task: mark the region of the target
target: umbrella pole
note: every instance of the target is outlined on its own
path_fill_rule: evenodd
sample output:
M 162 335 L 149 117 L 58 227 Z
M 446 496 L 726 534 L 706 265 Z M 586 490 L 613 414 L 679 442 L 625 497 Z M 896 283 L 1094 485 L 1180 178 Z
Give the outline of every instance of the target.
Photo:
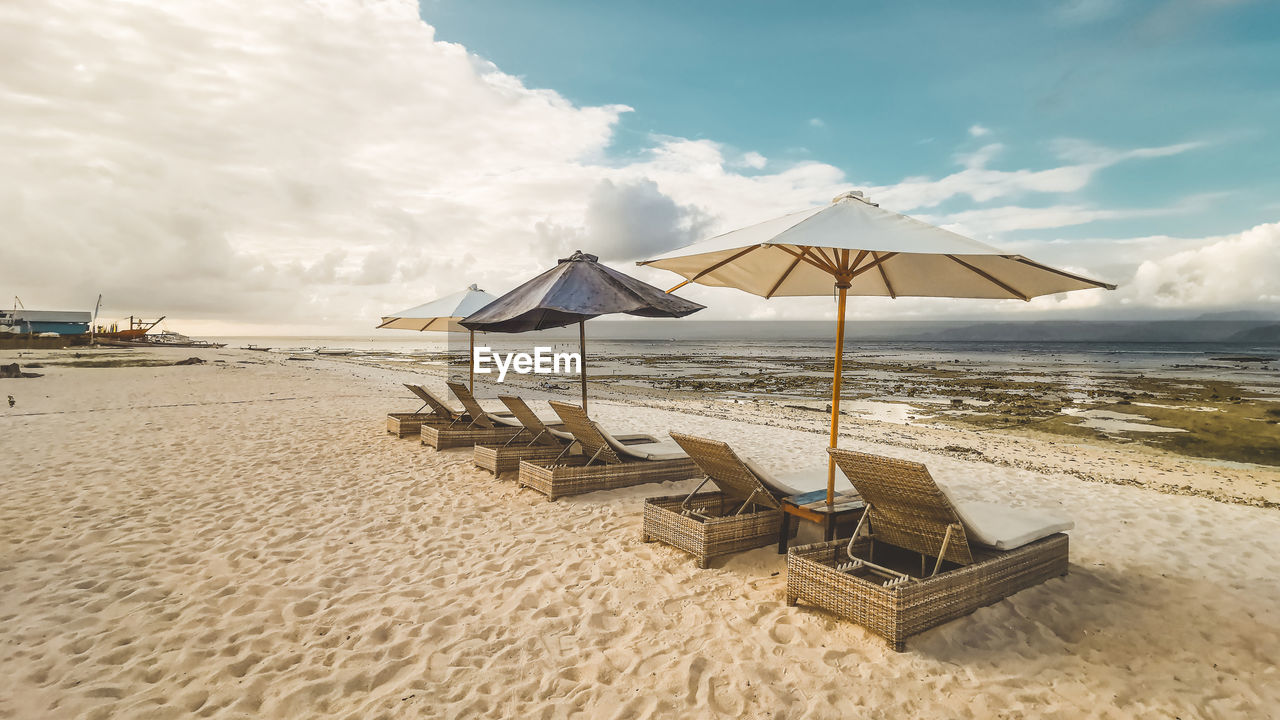
M 831 412 L 830 437 L 829 448 L 837 448 L 840 408 L 840 402 L 842 378 L 842 361 L 844 338 L 846 300 L 848 284 L 838 283 L 839 292 L 836 345 Z M 827 504 L 830 509 L 834 504 L 834 487 L 835 465 L 834 457 L 829 455 L 828 462 L 827 495 Z
M 582 409 L 585 414 L 587 411 L 587 387 L 586 364 L 585 335 L 585 322 L 580 320 L 580 356 L 581 362 L 580 366 L 581 380 L 581 387 Z
M 474 396 L 474 330 L 469 330 L 470 341 L 469 346 L 469 355 L 467 361 L 469 369 L 469 390 Z

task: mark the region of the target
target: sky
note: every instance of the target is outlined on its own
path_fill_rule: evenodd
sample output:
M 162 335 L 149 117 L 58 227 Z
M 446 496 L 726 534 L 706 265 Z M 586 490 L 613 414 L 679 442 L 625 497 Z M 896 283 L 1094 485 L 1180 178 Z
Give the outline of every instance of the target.
M 0 291 L 35 309 L 89 309 L 102 292 L 105 318 L 167 314 L 169 327 L 191 334 L 368 334 L 379 317 L 476 283 L 498 295 L 580 248 L 663 288 L 679 278 L 632 263 L 729 230 L 825 202 L 855 188 L 885 207 L 1120 287 L 1023 301 L 856 300 L 851 318 L 1167 319 L 1242 310 L 1280 318 L 1280 106 L 1280 5 L 1270 2 L 1081 0 L 1055 3 L 501 2 L 475 0 L 314 0 L 310 2 L 11 0 L 0 6 Z M 708 305 L 701 319 L 825 319 L 835 314 L 831 298 L 761 300 L 731 290 L 688 286 L 680 294 Z

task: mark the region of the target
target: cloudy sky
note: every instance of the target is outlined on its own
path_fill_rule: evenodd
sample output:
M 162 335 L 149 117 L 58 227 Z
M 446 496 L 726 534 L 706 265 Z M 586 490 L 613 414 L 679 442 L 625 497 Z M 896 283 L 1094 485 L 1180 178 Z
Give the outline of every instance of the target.
M 266 3 L 255 0 L 8 0 L 0 7 L 0 293 L 41 309 L 88 309 L 102 292 L 105 317 L 167 314 L 172 328 L 194 333 L 367 333 L 379 316 L 476 283 L 499 294 L 578 247 L 664 287 L 678 278 L 629 262 L 768 217 L 824 203 L 843 190 L 861 189 L 884 206 L 1122 287 L 1033 301 L 858 300 L 850 314 L 873 318 L 1007 317 L 1179 317 L 1241 309 L 1280 314 L 1280 111 L 1280 5 L 1202 0 L 988 3 L 648 3 L 335 0 Z M 702 319 L 823 318 L 834 312 L 830 298 L 759 300 L 731 291 L 690 287 L 681 293 L 711 306 Z

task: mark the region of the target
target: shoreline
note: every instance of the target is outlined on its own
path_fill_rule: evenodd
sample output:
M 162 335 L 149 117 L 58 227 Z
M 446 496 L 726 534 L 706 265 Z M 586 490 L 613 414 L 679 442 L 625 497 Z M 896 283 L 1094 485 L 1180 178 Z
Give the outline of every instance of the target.
M 857 440 L 861 432 L 877 443 L 969 459 L 979 458 L 991 464 L 1048 473 L 1062 473 L 1090 482 L 1151 488 L 1169 494 L 1202 497 L 1223 502 L 1275 509 L 1280 507 L 1280 465 L 1238 462 L 1185 454 L 1132 440 L 1122 442 L 1097 434 L 1067 434 L 1044 431 L 1033 424 L 1015 424 L 998 428 L 963 421 L 898 423 L 845 414 L 841 421 L 841 441 Z M 610 375 L 609 382 L 588 377 L 590 395 L 642 406 L 722 418 L 745 413 L 753 423 L 826 435 L 828 419 L 822 407 L 829 407 L 829 399 L 727 399 L 702 391 L 682 391 L 626 385 Z M 423 376 L 423 371 L 343 356 L 332 360 L 386 372 L 391 377 L 410 379 Z M 517 377 L 506 386 L 537 397 L 558 397 L 577 403 L 573 387 L 559 393 L 548 393 Z M 1029 460 L 1022 446 L 1031 445 L 1038 460 Z M 814 406 L 803 411 L 793 405 L 803 403 Z
M 870 442 L 1041 473 L 1060 473 L 1088 482 L 1153 489 L 1166 494 L 1200 497 L 1220 502 L 1272 509 L 1280 508 L 1280 465 L 1245 463 L 1183 454 L 1171 449 L 1101 435 L 1049 433 L 1035 424 L 1015 423 L 1000 427 L 935 417 L 913 422 L 889 422 L 842 412 L 841 443 L 863 439 Z M 590 396 L 644 407 L 724 419 L 743 419 L 754 424 L 828 435 L 827 417 L 822 399 L 723 398 L 706 391 L 682 391 L 631 385 L 589 378 Z M 48 357 L 31 350 L 21 353 L 41 365 L 88 368 L 170 363 L 147 357 L 148 348 L 120 350 L 116 348 L 76 349 L 70 359 L 66 350 L 55 350 Z M 358 356 L 317 356 L 306 364 L 322 367 L 329 363 L 372 373 L 397 383 L 443 376 L 443 365 L 432 368 L 371 361 Z M 506 386 L 485 384 L 477 391 L 487 397 L 503 386 L 537 398 L 557 398 L 578 403 L 576 384 L 562 392 L 541 389 L 514 375 Z M 221 349 L 222 357 L 250 363 L 289 363 L 287 354 L 258 352 L 229 347 Z M 164 353 L 185 357 L 209 349 L 161 348 Z M 109 355 L 106 359 L 92 357 L 100 352 Z

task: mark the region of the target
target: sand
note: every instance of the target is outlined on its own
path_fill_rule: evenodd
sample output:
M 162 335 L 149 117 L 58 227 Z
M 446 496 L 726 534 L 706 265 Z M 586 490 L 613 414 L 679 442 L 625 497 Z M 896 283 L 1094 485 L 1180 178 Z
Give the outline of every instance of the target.
M 190 367 L 44 368 L 45 378 L 0 381 L 0 718 L 512 717 L 867 717 L 1224 718 L 1273 716 L 1280 705 L 1280 511 L 960 457 L 872 438 L 915 430 L 854 424 L 845 445 L 923 461 L 964 495 L 1061 509 L 1075 517 L 1070 573 L 916 637 L 898 654 L 857 626 L 784 601 L 785 562 L 769 547 L 737 555 L 699 571 L 689 557 L 664 545 L 640 543 L 641 500 L 688 489 L 691 482 L 647 486 L 550 501 L 475 469 L 469 450 L 439 452 L 385 434 L 384 413 L 416 407 L 397 383 L 409 375 L 332 360 L 293 362 L 252 352 L 152 351 L 151 357 L 224 359 Z M 599 402 L 592 413 L 620 429 L 677 429 L 720 437 L 770 465 L 811 464 L 826 445 L 817 427 L 777 427 L 700 413 Z M 988 454 L 1020 455 L 1034 468 L 1068 467 L 1073 446 L 1010 440 Z M 1212 470 L 1188 460 L 1196 479 Z

